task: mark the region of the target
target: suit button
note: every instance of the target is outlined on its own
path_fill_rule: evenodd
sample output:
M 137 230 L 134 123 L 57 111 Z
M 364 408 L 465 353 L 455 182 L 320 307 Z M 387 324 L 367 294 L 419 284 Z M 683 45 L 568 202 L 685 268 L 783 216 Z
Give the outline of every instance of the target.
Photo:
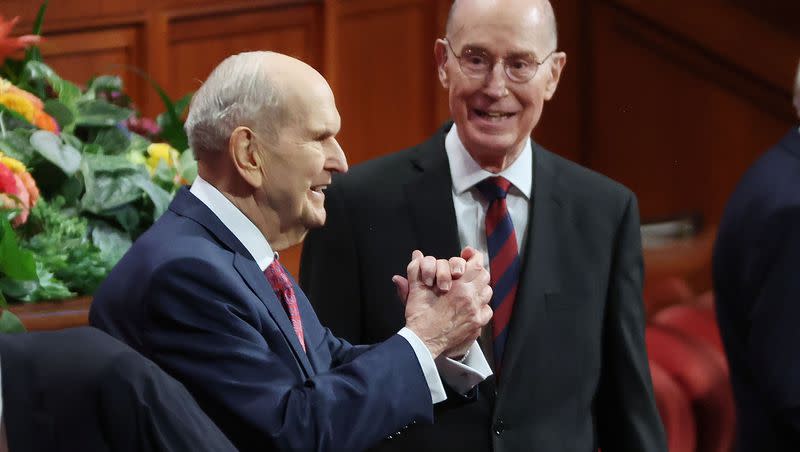
M 496 422 L 494 426 L 494 431 L 495 435 L 500 436 L 503 432 L 505 429 L 505 425 L 503 421 L 501 420 L 496 421 Z

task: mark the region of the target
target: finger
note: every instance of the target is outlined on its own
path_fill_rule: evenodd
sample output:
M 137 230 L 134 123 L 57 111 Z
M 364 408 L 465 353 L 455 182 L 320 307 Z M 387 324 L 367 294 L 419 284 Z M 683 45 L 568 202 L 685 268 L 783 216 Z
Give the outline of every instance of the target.
M 410 283 L 416 283 L 419 281 L 420 259 L 412 259 L 410 263 L 408 264 L 407 269 L 407 278 Z
M 462 258 L 458 257 L 453 257 L 449 259 L 450 272 L 453 279 L 457 279 L 462 276 L 466 269 L 466 260 Z
M 424 256 L 424 254 L 419 250 L 414 250 L 412 253 L 412 260 L 418 260 L 423 258 Z
M 493 293 L 493 291 L 491 287 L 487 285 L 481 291 L 479 295 L 479 297 L 481 304 L 486 304 L 490 303 Z
M 461 251 L 461 257 L 466 260 L 469 260 L 474 254 L 478 252 L 475 248 L 468 246 Z
M 393 275 L 392 282 L 394 283 L 398 296 L 403 304 L 405 305 L 407 301 L 409 290 L 409 283 L 407 279 L 399 275 Z
M 452 285 L 452 281 L 451 272 L 449 261 L 442 259 L 436 260 L 436 284 L 440 291 L 445 292 L 449 291 Z
M 493 315 L 493 311 L 489 305 L 482 305 L 481 309 L 479 312 L 479 323 L 483 326 L 489 323 Z
M 434 257 L 430 256 L 426 256 L 421 260 L 420 269 L 420 279 L 429 287 L 433 287 L 434 282 L 436 274 L 437 265 L 437 261 Z

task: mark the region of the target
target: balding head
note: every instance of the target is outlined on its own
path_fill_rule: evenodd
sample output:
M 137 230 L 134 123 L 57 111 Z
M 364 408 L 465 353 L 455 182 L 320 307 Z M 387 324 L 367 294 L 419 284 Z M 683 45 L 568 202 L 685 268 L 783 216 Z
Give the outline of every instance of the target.
M 483 10 L 491 8 L 501 8 L 515 15 L 527 14 L 531 16 L 532 23 L 539 23 L 544 34 L 548 40 L 547 45 L 554 50 L 558 45 L 557 21 L 551 3 L 547 0 L 454 0 L 449 11 L 446 29 L 446 36 L 453 36 L 460 27 L 464 26 L 464 21 L 475 14 L 481 14 Z
M 295 96 L 301 89 L 328 89 L 327 84 L 318 72 L 303 62 L 285 55 L 272 52 L 258 51 L 242 53 L 228 57 L 216 67 L 193 97 L 185 127 L 192 148 L 198 161 L 212 154 L 225 151 L 232 132 L 240 125 L 264 132 L 268 138 L 274 138 L 294 112 L 294 107 L 304 107 L 287 101 L 289 97 Z M 286 108 L 292 103 L 293 110 Z

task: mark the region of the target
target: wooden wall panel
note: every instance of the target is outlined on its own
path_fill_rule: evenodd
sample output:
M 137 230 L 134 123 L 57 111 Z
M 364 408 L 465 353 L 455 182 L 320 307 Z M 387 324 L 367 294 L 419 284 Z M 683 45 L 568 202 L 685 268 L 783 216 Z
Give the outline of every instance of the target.
M 748 70 L 744 60 L 731 51 L 709 53 L 709 49 L 724 45 L 718 38 L 722 33 L 713 30 L 686 34 L 683 22 L 664 20 L 654 26 L 650 16 L 652 3 L 641 9 L 631 9 L 645 4 L 631 0 L 624 5 L 602 2 L 593 5 L 591 11 L 591 71 L 587 104 L 590 112 L 588 133 L 592 145 L 584 163 L 632 188 L 639 197 L 643 219 L 661 218 L 688 212 L 699 212 L 710 224 L 718 221 L 726 200 L 743 171 L 757 156 L 778 139 L 795 123 L 789 98 L 789 80 L 793 72 L 787 68 L 783 87 L 778 85 L 779 77 L 770 70 L 761 77 Z M 788 67 L 789 57 L 776 58 L 777 52 L 759 62 L 775 67 Z
M 417 143 L 430 134 L 436 128 L 435 67 L 432 48 L 437 31 L 435 3 L 428 0 L 396 0 L 377 2 L 370 0 L 344 0 L 339 7 L 336 34 L 337 43 L 334 92 L 342 119 L 340 141 L 351 164 Z
M 270 50 L 294 56 L 316 67 L 320 67 L 319 43 L 320 13 L 314 5 L 238 11 L 228 13 L 211 10 L 206 14 L 172 18 L 169 24 L 169 48 L 170 72 L 168 90 L 174 97 L 197 89 L 213 68 L 226 57 L 232 54 L 249 50 Z
M 144 94 L 142 90 L 146 87 L 142 79 L 129 69 L 141 67 L 140 29 L 133 27 L 123 27 L 114 29 L 84 32 L 65 33 L 48 36 L 42 46 L 42 52 L 45 62 L 56 70 L 61 77 L 83 86 L 95 75 L 114 74 L 122 77 L 127 92 L 135 99 L 141 99 Z

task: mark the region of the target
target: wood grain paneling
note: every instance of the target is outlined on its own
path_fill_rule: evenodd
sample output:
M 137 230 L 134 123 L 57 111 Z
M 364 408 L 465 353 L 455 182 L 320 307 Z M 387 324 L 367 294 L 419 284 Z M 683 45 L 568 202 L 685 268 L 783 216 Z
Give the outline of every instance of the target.
M 61 77 L 83 86 L 95 75 L 114 74 L 122 77 L 127 92 L 135 99 L 142 99 L 144 86 L 142 79 L 129 69 L 141 67 L 140 29 L 132 27 L 121 28 L 98 31 L 65 33 L 48 36 L 42 45 L 42 52 L 45 62 L 55 69 Z
M 437 31 L 434 2 L 427 0 L 396 0 L 377 2 L 369 0 L 347 0 L 340 3 L 337 31 L 336 72 L 333 77 L 336 82 L 333 87 L 342 120 L 342 128 L 339 140 L 351 164 L 420 142 L 435 129 L 436 100 L 434 96 L 436 79 L 432 47 Z
M 707 46 L 719 45 L 712 39 L 699 44 L 689 39 L 679 30 L 658 27 L 635 11 L 609 3 L 592 5 L 591 14 L 591 63 L 589 135 L 592 143 L 586 164 L 631 187 L 639 195 L 642 218 L 658 218 L 686 212 L 701 212 L 709 223 L 716 222 L 734 185 L 746 167 L 768 146 L 779 139 L 793 123 L 788 95 L 788 83 L 783 91 L 773 85 L 774 75 L 767 79 L 754 76 L 720 54 L 710 54 Z
M 219 11 L 213 11 L 206 14 L 172 18 L 169 27 L 169 50 L 170 70 L 168 90 L 174 97 L 196 89 L 215 66 L 226 57 L 232 54 L 249 50 L 270 50 L 294 56 L 316 67 L 320 67 L 320 13 L 315 5 L 298 6 L 238 11 L 226 14 Z

